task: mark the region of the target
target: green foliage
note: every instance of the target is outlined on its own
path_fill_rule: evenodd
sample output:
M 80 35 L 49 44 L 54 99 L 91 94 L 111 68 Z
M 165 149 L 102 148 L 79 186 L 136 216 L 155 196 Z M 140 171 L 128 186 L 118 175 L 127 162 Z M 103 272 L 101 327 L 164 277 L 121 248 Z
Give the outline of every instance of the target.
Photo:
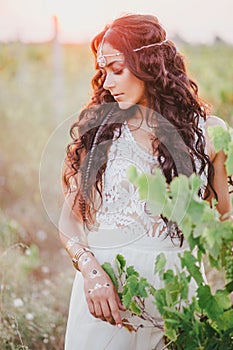
M 127 267 L 125 258 L 119 255 L 116 259 L 118 270 L 116 277 L 120 282 L 121 290 L 119 290 L 124 306 L 135 316 L 149 322 L 155 327 L 159 327 L 152 315 L 145 308 L 146 297 L 152 299 L 164 321 L 164 332 L 167 342 L 167 349 L 185 349 L 189 350 L 210 349 L 220 349 L 229 350 L 233 348 L 233 312 L 230 294 L 233 290 L 233 252 L 232 248 L 233 236 L 233 222 L 229 220 L 221 221 L 220 216 L 215 207 L 210 208 L 209 203 L 200 199 L 199 192 L 202 185 L 201 179 L 196 175 L 188 177 L 181 175 L 167 185 L 164 177 L 158 168 L 153 175 L 139 175 L 134 167 L 130 167 L 128 171 L 129 178 L 135 186 L 138 186 L 141 198 L 147 200 L 152 213 L 156 216 L 160 214 L 173 224 L 177 223 L 189 245 L 190 249 L 178 254 L 182 268 L 177 269 L 176 273 L 170 269 L 166 270 L 166 258 L 164 253 L 159 254 L 155 259 L 154 273 L 162 281 L 163 288 L 156 289 L 131 266 Z M 223 149 L 227 156 L 226 164 L 228 175 L 232 175 L 233 168 L 232 148 L 233 144 L 232 131 L 217 127 L 209 130 L 217 151 Z M 202 259 L 205 255 L 211 268 L 214 267 L 220 271 L 225 271 L 225 286 L 213 292 L 210 285 L 205 281 L 201 272 L 202 266 Z M 191 301 L 189 296 L 191 291 L 190 281 L 196 281 L 196 289 Z M 128 322 L 124 325 L 129 328 Z
M 229 128 L 228 129 L 228 130 L 223 129 L 221 126 L 213 126 L 208 128 L 208 131 L 213 142 L 214 146 L 214 147 L 217 152 L 223 149 L 227 157 L 225 164 L 227 172 L 227 173 L 230 177 L 233 173 L 233 129 Z

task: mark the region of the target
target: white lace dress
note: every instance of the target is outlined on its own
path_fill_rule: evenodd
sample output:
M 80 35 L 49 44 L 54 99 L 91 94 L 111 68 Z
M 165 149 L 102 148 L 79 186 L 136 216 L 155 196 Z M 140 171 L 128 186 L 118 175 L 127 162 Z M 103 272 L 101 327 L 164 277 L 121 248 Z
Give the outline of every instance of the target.
M 88 241 L 96 257 L 101 264 L 107 261 L 113 263 L 117 254 L 122 254 L 126 259 L 128 265 L 134 265 L 136 270 L 157 288 L 161 286 L 158 278 L 154 276 L 154 264 L 157 255 L 164 251 L 167 261 L 167 268 L 174 268 L 179 265 L 178 253 L 187 249 L 185 242 L 180 249 L 180 239 L 172 240 L 167 236 L 164 224 L 160 217 L 154 218 L 149 212 L 144 201 L 140 200 L 138 191 L 128 179 L 127 172 L 129 165 L 135 165 L 140 173 L 150 173 L 154 164 L 157 164 L 157 159 L 138 145 L 126 122 L 122 129 L 122 133 L 119 138 L 115 138 L 109 151 L 104 183 L 103 204 L 97 216 L 100 225 L 97 232 L 89 232 Z M 141 328 L 136 332 L 129 332 L 126 328 L 121 329 L 93 317 L 89 312 L 84 293 L 82 273 L 77 272 L 75 278 L 72 291 L 66 335 L 65 350 L 141 350 L 164 349 L 163 332 L 159 329 L 148 327 Z M 152 302 L 147 300 L 147 309 L 156 316 L 157 320 L 162 323 L 161 318 Z M 134 324 L 142 321 L 133 318 L 129 320 Z M 124 317 L 124 311 L 121 316 Z

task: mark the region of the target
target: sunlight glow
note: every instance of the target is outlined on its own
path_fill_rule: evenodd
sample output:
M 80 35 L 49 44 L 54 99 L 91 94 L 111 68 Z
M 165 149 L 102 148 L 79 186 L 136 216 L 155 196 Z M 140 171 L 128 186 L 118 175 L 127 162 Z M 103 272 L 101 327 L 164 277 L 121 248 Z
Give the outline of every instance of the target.
M 211 41 L 216 35 L 233 44 L 233 22 L 231 16 L 233 12 L 233 4 L 232 0 L 218 0 L 214 2 L 211 0 L 142 0 L 119 0 L 115 1 L 111 0 L 107 1 L 101 0 L 95 1 L 89 0 L 85 0 L 81 2 L 77 0 L 69 0 L 65 1 L 59 0 L 0 0 L 0 41 L 12 40 L 33 41 L 42 41 L 51 39 L 53 35 L 52 16 L 56 15 L 58 17 L 60 26 L 60 33 L 59 37 L 62 42 L 83 42 L 88 40 L 95 35 L 95 33 L 103 28 L 105 24 L 110 22 L 116 17 L 126 12 L 149 13 L 157 15 L 161 22 L 171 35 L 178 34 L 186 40 L 194 42 L 197 41 L 202 42 Z

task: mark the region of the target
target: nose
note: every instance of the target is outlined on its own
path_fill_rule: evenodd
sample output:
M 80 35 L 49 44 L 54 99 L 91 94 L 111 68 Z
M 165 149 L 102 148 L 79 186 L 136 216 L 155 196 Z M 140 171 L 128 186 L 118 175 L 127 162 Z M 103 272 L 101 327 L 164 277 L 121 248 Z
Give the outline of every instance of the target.
M 110 90 L 113 86 L 114 88 L 115 82 L 114 84 L 114 79 L 112 75 L 113 74 L 106 74 L 105 80 L 103 86 L 103 88 L 106 90 Z

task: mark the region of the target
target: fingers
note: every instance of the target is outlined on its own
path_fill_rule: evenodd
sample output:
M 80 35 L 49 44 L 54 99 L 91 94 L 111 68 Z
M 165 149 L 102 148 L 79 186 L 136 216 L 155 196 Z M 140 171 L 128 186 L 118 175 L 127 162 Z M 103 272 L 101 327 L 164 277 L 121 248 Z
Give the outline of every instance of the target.
M 94 311 L 95 317 L 100 318 L 102 319 L 103 317 L 101 306 L 99 303 L 94 303 Z
M 118 306 L 117 301 L 115 299 L 111 299 L 108 301 L 111 314 L 113 319 L 117 325 L 122 326 L 122 322 L 121 317 Z
M 94 317 L 95 315 L 95 310 L 94 305 L 91 299 L 87 298 L 87 302 L 90 314 L 91 313 Z
M 103 315 L 105 320 L 111 324 L 115 324 L 114 320 L 112 316 L 111 311 L 107 302 L 105 301 L 104 301 L 101 303 L 101 307 Z
M 105 299 L 103 295 L 102 297 L 95 301 L 90 298 L 88 298 L 88 307 L 91 314 L 95 317 L 108 322 L 111 324 L 116 324 L 120 326 L 122 325 L 122 322 L 119 308 L 118 303 L 114 296 L 107 299 Z M 124 311 L 125 309 L 121 303 L 119 298 L 120 306 L 121 304 Z
M 116 298 L 117 304 L 119 309 L 123 311 L 126 311 L 126 309 L 122 303 L 118 294 L 116 292 Z

